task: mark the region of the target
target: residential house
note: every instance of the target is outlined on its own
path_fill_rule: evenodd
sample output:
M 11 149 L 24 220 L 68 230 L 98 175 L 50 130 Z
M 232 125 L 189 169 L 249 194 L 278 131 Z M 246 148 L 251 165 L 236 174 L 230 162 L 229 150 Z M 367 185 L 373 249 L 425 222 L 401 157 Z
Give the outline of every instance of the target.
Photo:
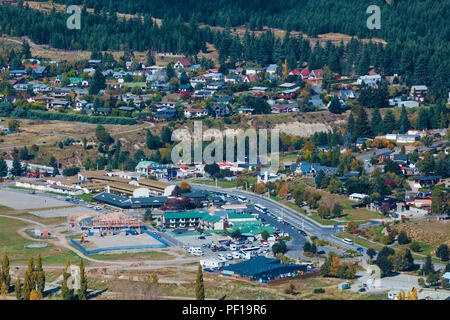
M 186 118 L 189 118 L 194 117 L 194 118 L 206 116 L 208 113 L 206 109 L 194 108 L 187 108 L 184 110 L 184 114 Z
M 271 75 L 276 75 L 278 67 L 278 65 L 276 64 L 271 64 L 267 67 L 266 72 Z
M 357 79 L 357 85 L 361 85 L 364 84 L 370 86 L 374 86 L 379 82 L 381 81 L 381 75 L 364 75 L 366 76 L 362 76 Z
M 178 69 L 181 68 L 183 69 L 188 67 L 192 66 L 192 65 L 188 59 L 184 58 L 179 60 L 174 64 L 174 68 Z
M 211 111 L 212 109 L 213 115 L 211 115 L 217 117 L 215 118 L 231 116 L 233 114 L 233 110 L 232 109 L 229 105 L 223 104 L 215 104 L 211 106 Z
M 425 85 L 415 85 L 411 87 L 410 94 L 410 98 L 414 100 L 417 100 L 423 102 L 425 98 L 428 91 L 428 87 Z

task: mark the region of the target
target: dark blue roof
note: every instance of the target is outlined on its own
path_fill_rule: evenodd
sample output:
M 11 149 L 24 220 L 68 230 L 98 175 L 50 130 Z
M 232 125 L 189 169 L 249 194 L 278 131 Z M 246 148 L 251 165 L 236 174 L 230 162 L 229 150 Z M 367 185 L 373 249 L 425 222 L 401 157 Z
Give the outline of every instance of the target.
M 135 207 L 145 207 L 160 206 L 164 205 L 164 202 L 169 199 L 163 196 L 147 197 L 131 197 L 129 198 L 125 196 L 116 195 L 111 193 L 103 192 L 93 197 L 94 200 L 109 204 L 123 209 Z
M 225 273 L 230 272 L 237 275 L 244 277 L 253 278 L 257 278 L 276 277 L 281 274 L 286 273 L 298 271 L 306 271 L 307 267 L 303 265 L 299 265 L 290 263 L 282 264 L 279 259 L 268 258 L 261 256 L 259 256 L 252 259 L 225 267 L 222 269 Z

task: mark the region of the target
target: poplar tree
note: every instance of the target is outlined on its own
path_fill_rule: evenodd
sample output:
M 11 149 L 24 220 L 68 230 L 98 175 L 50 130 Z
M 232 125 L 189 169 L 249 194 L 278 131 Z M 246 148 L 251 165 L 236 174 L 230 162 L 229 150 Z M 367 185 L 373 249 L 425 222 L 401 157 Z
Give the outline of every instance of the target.
M 72 300 L 73 298 L 73 289 L 69 289 L 67 283 L 67 281 L 70 275 L 68 272 L 68 270 L 70 266 L 70 259 L 67 259 L 66 266 L 63 272 L 63 276 L 61 288 L 61 294 L 64 300 Z
M 9 288 L 11 283 L 10 268 L 9 259 L 5 251 L 2 262 L 2 280 L 5 284 L 9 292 Z
M 83 259 L 82 260 L 81 258 L 79 267 L 80 269 L 80 288 L 78 291 L 78 296 L 79 300 L 86 300 L 87 288 L 87 278 L 85 274 L 85 271 Z
M 37 271 L 36 278 L 36 285 L 38 292 L 40 292 L 42 294 L 44 293 L 45 287 L 45 283 L 46 279 L 45 277 L 45 273 L 42 269 L 41 271 Z
M 17 300 L 21 300 L 22 299 L 22 295 L 21 282 L 19 278 L 17 278 L 15 282 L 14 288 L 15 294 Z
M 199 263 L 198 270 L 196 279 L 195 294 L 196 300 L 204 300 L 205 298 L 205 294 L 204 289 L 205 291 L 204 285 L 202 269 L 201 265 Z

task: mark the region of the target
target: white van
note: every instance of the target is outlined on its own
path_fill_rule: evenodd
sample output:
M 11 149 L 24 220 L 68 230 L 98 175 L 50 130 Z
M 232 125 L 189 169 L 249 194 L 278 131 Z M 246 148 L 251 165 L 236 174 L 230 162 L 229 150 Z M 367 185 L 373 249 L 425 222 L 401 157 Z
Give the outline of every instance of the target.
M 234 244 L 230 244 L 230 250 L 232 251 L 236 251 L 238 249 L 236 245 Z
M 343 240 L 344 243 L 352 245 L 350 244 L 353 244 L 353 241 L 351 239 L 345 238 Z
M 188 249 L 188 253 L 193 254 L 191 255 L 199 256 L 203 255 L 203 252 L 200 247 L 191 247 Z

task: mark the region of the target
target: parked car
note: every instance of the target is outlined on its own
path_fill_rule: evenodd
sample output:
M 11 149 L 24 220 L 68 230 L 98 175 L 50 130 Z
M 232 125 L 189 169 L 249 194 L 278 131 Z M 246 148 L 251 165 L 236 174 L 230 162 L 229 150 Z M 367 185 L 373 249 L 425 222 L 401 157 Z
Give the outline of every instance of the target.
M 199 236 L 198 239 L 205 239 L 205 236 Z
M 225 260 L 226 260 L 225 256 L 223 254 L 219 253 L 217 257 L 220 259 Z
M 238 252 L 234 251 L 236 252 L 232 252 L 232 257 L 235 259 L 240 259 L 241 257 L 241 256 Z
M 222 246 L 218 248 L 218 251 L 226 251 L 228 250 L 224 247 Z
M 234 257 L 230 254 L 227 254 L 226 257 L 227 260 L 232 260 L 233 258 Z

